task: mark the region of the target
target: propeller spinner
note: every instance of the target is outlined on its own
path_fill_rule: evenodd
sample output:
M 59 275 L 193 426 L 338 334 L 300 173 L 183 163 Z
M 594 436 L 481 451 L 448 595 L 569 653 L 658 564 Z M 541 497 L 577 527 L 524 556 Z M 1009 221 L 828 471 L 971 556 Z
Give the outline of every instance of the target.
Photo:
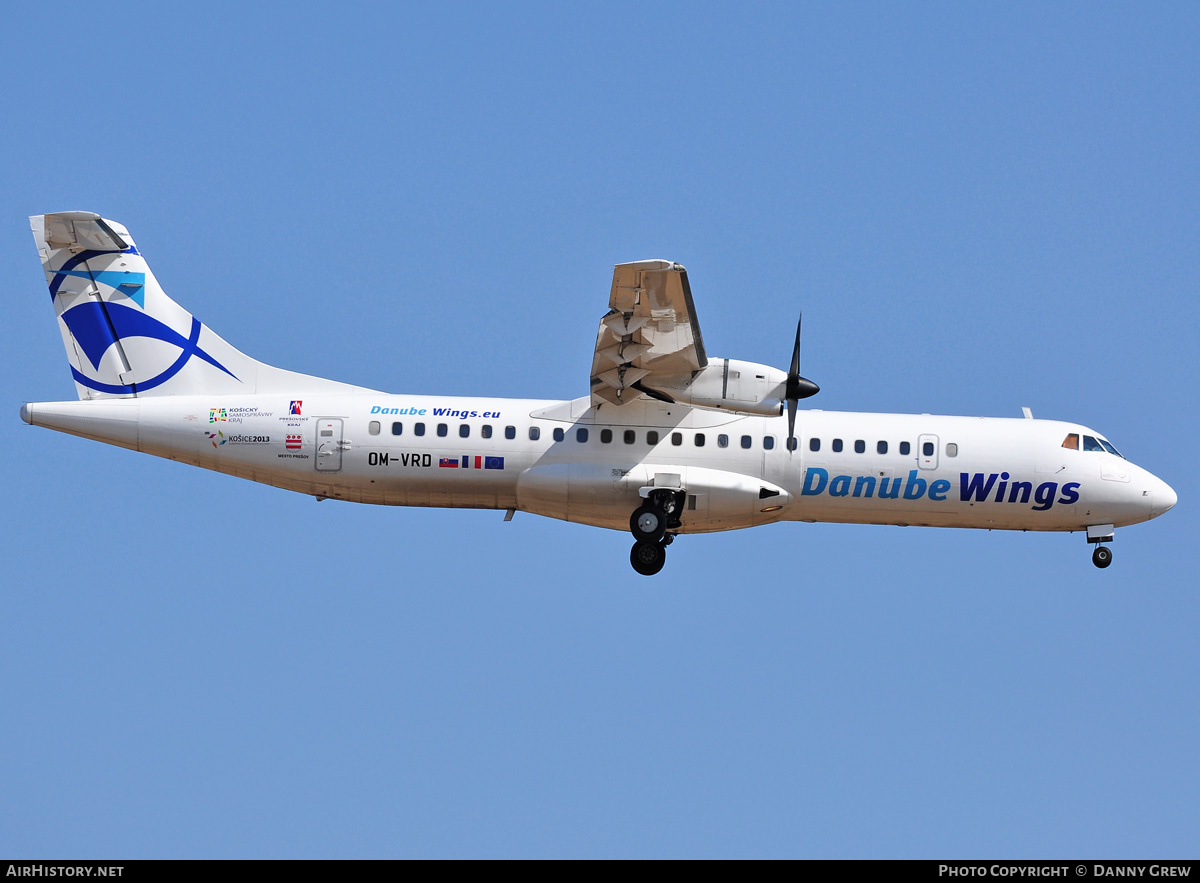
M 800 375 L 800 347 L 802 320 L 802 313 L 798 322 L 793 352 L 785 388 L 785 398 L 788 415 L 788 435 L 787 448 L 789 452 L 795 450 L 794 432 L 796 413 L 799 399 L 811 397 L 819 392 L 819 386 L 812 381 Z

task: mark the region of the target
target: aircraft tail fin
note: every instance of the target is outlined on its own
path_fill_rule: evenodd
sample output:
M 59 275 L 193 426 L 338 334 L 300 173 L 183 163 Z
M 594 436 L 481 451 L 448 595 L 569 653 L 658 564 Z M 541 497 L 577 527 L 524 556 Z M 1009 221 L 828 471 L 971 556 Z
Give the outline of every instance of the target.
M 280 369 L 258 362 L 233 347 L 166 295 L 124 226 L 89 212 L 63 212 L 30 217 L 31 227 L 41 258 L 79 399 L 125 398 L 145 396 L 289 392 L 300 388 L 310 391 L 366 391 L 356 387 Z

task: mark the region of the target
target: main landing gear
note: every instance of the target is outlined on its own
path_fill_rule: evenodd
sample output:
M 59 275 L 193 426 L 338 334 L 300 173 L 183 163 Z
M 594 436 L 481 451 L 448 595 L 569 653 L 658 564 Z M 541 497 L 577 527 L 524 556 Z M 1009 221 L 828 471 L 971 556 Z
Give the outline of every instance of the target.
M 630 529 L 636 541 L 632 548 L 630 556 L 631 564 L 639 574 L 649 576 L 658 573 L 665 564 L 665 547 L 674 541 L 674 533 L 681 525 L 679 514 L 682 510 L 686 495 L 683 490 L 664 490 L 652 491 L 645 504 L 635 510 L 630 519 Z
M 1099 568 L 1106 568 L 1112 563 L 1113 554 L 1110 548 L 1104 545 L 1097 544 L 1093 552 L 1092 559 L 1094 565 Z

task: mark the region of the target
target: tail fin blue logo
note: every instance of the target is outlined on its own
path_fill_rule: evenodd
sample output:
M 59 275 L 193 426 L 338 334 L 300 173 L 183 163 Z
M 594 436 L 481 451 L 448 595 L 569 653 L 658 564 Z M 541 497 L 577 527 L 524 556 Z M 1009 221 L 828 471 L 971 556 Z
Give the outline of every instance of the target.
M 203 326 L 194 316 L 187 337 L 145 312 L 146 272 L 90 269 L 86 261 L 103 255 L 124 254 L 140 256 L 136 248 L 131 246 L 119 252 L 87 250 L 72 256 L 55 272 L 48 287 L 53 300 L 58 296 L 60 289 L 70 276 L 110 288 L 123 298 L 83 302 L 63 311 L 61 317 L 85 358 L 97 373 L 105 354 L 121 339 L 140 337 L 162 341 L 180 349 L 179 355 L 158 374 L 132 384 L 112 384 L 87 376 L 72 365 L 73 378 L 81 385 L 103 393 L 126 395 L 155 388 L 178 374 L 194 355 L 237 380 L 237 376 L 197 345 Z
M 193 316 L 190 332 L 187 338 L 158 320 L 135 308 L 121 304 L 90 301 L 68 309 L 61 316 L 92 367 L 98 370 L 102 358 L 119 339 L 138 337 L 156 339 L 180 348 L 180 355 L 161 373 L 132 385 L 107 384 L 86 376 L 72 366 L 72 373 L 76 381 L 89 388 L 110 394 L 128 394 L 157 387 L 171 379 L 195 356 L 237 379 L 235 375 L 197 345 L 203 324 Z
M 58 277 L 70 276 L 101 283 L 128 297 L 141 308 L 145 307 L 144 299 L 145 295 L 145 273 L 126 271 L 96 271 L 60 270 L 55 278 L 61 286 L 61 281 Z

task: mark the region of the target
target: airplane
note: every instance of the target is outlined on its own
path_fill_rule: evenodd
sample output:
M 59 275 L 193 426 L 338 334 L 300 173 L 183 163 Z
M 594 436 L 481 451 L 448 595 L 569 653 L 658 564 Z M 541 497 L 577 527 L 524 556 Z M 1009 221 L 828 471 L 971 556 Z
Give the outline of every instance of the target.
M 806 411 L 798 420 L 798 403 L 820 389 L 801 374 L 799 322 L 789 370 L 707 355 L 685 267 L 665 259 L 618 264 L 596 338 L 588 394 L 570 401 L 392 394 L 276 368 L 241 353 L 167 296 L 124 226 L 89 212 L 60 212 L 30 218 L 79 400 L 23 404 L 20 413 L 24 422 L 325 499 L 388 505 L 504 509 L 506 522 L 518 511 L 632 533 L 631 565 L 639 574 L 654 575 L 664 567 L 667 546 L 679 535 L 731 530 L 784 521 L 854 523 L 1033 531 L 1085 532 L 1097 568 L 1109 567 L 1115 528 L 1147 521 L 1173 508 L 1178 496 L 1165 482 L 1124 458 L 1102 434 L 1080 424 L 1032 418 L 1002 418 Z

